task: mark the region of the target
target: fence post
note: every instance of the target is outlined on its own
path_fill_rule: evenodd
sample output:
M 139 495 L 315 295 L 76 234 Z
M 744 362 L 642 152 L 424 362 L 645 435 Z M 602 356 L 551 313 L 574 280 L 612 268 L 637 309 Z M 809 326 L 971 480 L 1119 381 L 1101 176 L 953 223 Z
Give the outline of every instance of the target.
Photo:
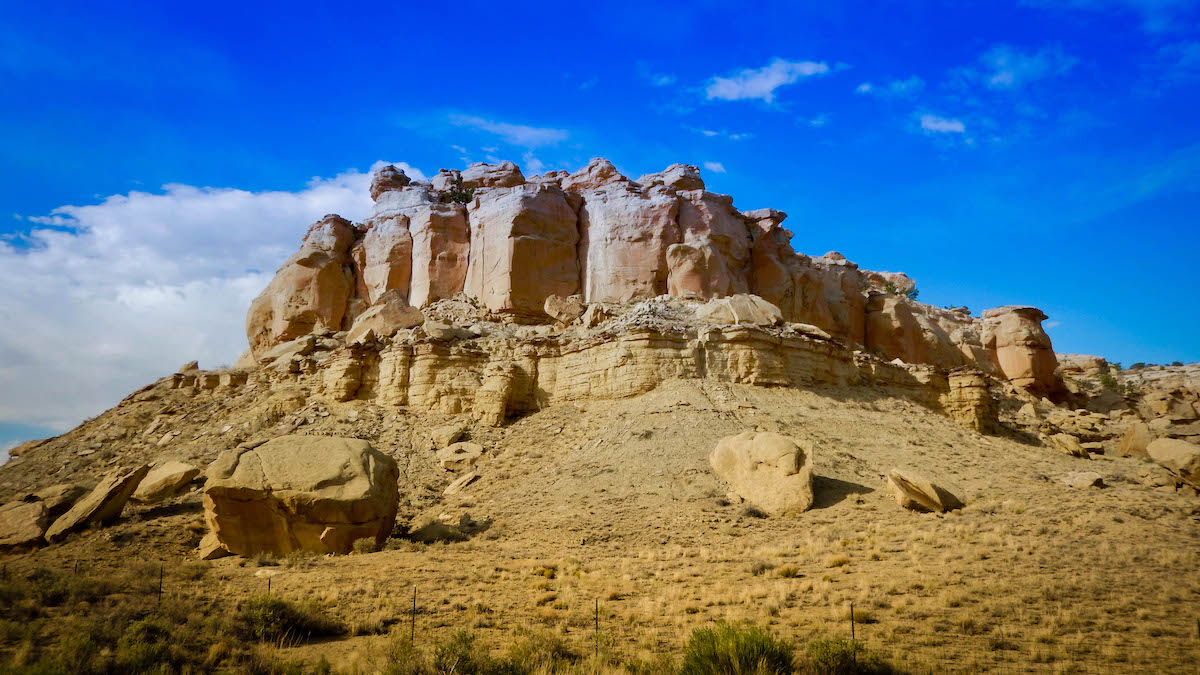
M 414 583 L 413 590 L 413 597 L 411 619 L 410 646 L 415 647 L 415 619 L 417 603 L 417 589 Z
M 595 629 L 594 633 L 595 647 L 595 651 L 597 659 L 599 654 L 599 626 L 598 603 L 598 598 L 595 599 Z
M 157 602 L 161 605 L 161 601 L 163 584 L 164 563 L 160 562 L 160 573 L 158 585 Z
M 854 605 L 851 601 L 850 606 L 851 639 L 852 637 L 852 654 L 853 664 L 857 667 L 857 647 L 854 614 Z

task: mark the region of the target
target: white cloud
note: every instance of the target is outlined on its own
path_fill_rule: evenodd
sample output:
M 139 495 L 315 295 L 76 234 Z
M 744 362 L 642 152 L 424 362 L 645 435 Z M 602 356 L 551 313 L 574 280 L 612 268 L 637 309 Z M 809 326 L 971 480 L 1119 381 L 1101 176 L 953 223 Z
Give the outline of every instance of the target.
M 450 123 L 456 126 L 476 128 L 482 131 L 496 135 L 509 144 L 528 148 L 532 148 L 556 144 L 567 139 L 569 134 L 566 130 L 544 127 L 536 127 L 495 121 L 476 116 L 453 114 L 449 118 Z
M 760 99 L 771 104 L 775 97 L 775 89 L 795 83 L 804 78 L 829 72 L 829 66 L 823 62 L 804 61 L 793 62 L 777 58 L 766 66 L 756 69 L 744 69 L 729 77 L 712 77 L 706 89 L 707 99 L 730 100 Z
M 1018 89 L 1030 83 L 1044 78 L 1065 74 L 1077 63 L 1077 59 L 1067 55 L 1058 47 L 1045 48 L 1035 51 L 1024 51 L 1008 45 L 1000 44 L 992 47 L 979 58 L 985 70 L 982 77 L 988 87 L 994 89 Z
M 931 133 L 954 133 L 961 134 L 965 132 L 965 126 L 961 120 L 946 118 L 930 114 L 924 114 L 920 116 L 920 127 L 925 131 Z
M 468 150 L 464 147 L 459 145 L 450 145 L 449 147 L 454 150 L 460 154 L 467 154 Z
M 814 127 L 818 128 L 823 127 L 827 125 L 830 117 L 826 114 L 821 114 L 807 121 L 808 125 Z
M 330 212 L 361 221 L 370 212 L 369 173 L 349 171 L 327 179 L 315 178 L 300 191 L 249 192 L 237 189 L 166 185 L 161 193 L 136 192 L 108 197 L 96 205 L 60 207 L 49 217 L 74 229 L 36 228 L 19 243 L 0 240 L 0 317 L 10 329 L 0 333 L 0 422 L 18 422 L 64 430 L 114 405 L 122 396 L 196 358 L 207 368 L 232 363 L 245 348 L 244 313 L 284 259 L 296 250 L 308 225 Z M 416 179 L 425 175 L 403 163 L 395 164 Z
M 905 98 L 913 98 L 925 88 L 925 81 L 918 76 L 914 75 L 905 79 L 893 80 L 882 86 L 877 86 L 870 82 L 865 82 L 859 85 L 854 91 L 859 94 L 871 94 L 882 97 Z
M 545 164 L 540 160 L 530 151 L 523 154 L 524 170 L 523 174 L 528 175 L 540 174 L 546 169 Z
M 726 170 L 722 163 L 713 161 L 707 161 L 703 163 L 705 169 L 714 173 L 726 173 Z
M 735 141 L 753 138 L 755 134 L 748 132 L 730 132 L 723 130 L 718 131 L 716 130 L 685 127 L 702 135 L 708 137 L 719 137 Z
M 592 78 L 582 82 L 578 85 L 578 89 L 581 91 L 587 90 L 595 86 L 598 82 L 598 78 Z

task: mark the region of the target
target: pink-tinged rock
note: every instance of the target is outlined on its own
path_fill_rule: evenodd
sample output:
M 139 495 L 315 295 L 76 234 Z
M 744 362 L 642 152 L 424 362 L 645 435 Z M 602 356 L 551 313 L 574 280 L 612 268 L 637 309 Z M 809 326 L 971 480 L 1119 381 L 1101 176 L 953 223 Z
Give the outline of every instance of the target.
M 252 303 L 246 319 L 247 334 L 252 352 L 257 356 L 274 346 L 310 333 L 315 329 L 340 330 L 354 288 L 348 251 L 355 237 L 355 230 L 349 222 L 337 215 L 328 215 L 310 228 L 299 251 L 285 262 L 267 287 Z
M 761 209 L 742 213 L 753 233 L 749 277 L 750 291 L 779 308 L 791 320 L 796 290 L 793 270 L 798 263 L 796 255 L 790 244 L 792 233 L 780 225 L 787 217 L 786 213 L 772 209 Z
M 356 242 L 351 250 L 351 257 L 354 262 L 356 274 L 356 295 L 368 305 L 374 304 L 386 291 L 397 290 L 406 298 L 409 292 L 412 271 L 413 239 L 410 233 L 408 216 L 398 215 L 393 217 L 370 221 L 364 235 Z
M 410 306 L 394 291 L 381 297 L 379 302 L 368 309 L 358 316 L 346 336 L 346 342 L 351 345 L 372 338 L 392 337 L 398 330 L 419 326 L 424 323 L 425 318 L 417 308 Z
M 596 190 L 613 183 L 626 183 L 630 180 L 620 173 L 611 162 L 602 158 L 593 158 L 586 167 L 565 178 L 561 182 L 562 189 L 566 191 L 580 193 Z
M 983 311 L 983 345 L 1002 374 L 1015 385 L 1037 394 L 1053 394 L 1062 390 L 1062 382 L 1056 374 L 1057 360 L 1050 341 L 1041 324 L 1047 317 L 1040 309 L 1028 306 L 1006 306 Z
M 862 279 L 857 265 L 836 252 L 829 252 L 824 256 L 812 258 L 812 264 L 821 285 L 825 303 L 832 321 L 832 326 L 828 327 L 812 321 L 800 320 L 817 325 L 828 330 L 838 340 L 850 345 L 865 345 L 866 298 L 862 290 Z
M 653 185 L 662 185 L 673 190 L 678 191 L 705 190 L 705 185 L 696 166 L 676 163 L 669 166 L 661 172 L 643 175 L 636 182 L 647 188 Z
M 862 274 L 865 281 L 870 288 L 876 291 L 906 296 L 915 290 L 916 282 L 903 273 L 881 272 L 864 270 Z
M 750 232 L 744 217 L 732 207 L 732 197 L 697 190 L 680 193 L 679 225 L 681 229 L 682 243 L 693 250 L 681 251 L 675 257 L 682 267 L 672 268 L 669 254 L 668 284 L 705 299 L 748 292 L 748 277 L 750 258 Z M 678 277 L 673 284 L 671 277 Z
M 462 188 L 514 187 L 526 183 L 525 179 L 519 168 L 512 161 L 504 161 L 497 164 L 476 163 L 461 172 Z
M 468 209 L 471 226 L 471 243 L 465 292 L 469 296 L 477 299 L 490 310 L 516 317 L 536 318 L 544 316 L 543 305 L 546 297 L 553 294 L 568 296 L 578 292 L 580 275 L 577 257 L 578 232 L 575 213 L 561 190 L 543 185 L 525 185 L 512 188 L 491 190 L 474 200 Z
M 409 223 L 409 230 L 412 236 L 412 277 L 409 303 L 415 307 L 423 307 L 434 301 L 453 297 L 464 290 L 470 249 L 470 236 L 465 206 L 458 204 L 432 204 L 415 212 Z
M 644 191 L 628 181 L 616 181 L 582 193 L 585 202 L 579 211 L 581 237 L 579 251 L 583 280 L 583 294 L 586 302 L 610 302 L 621 303 L 658 296 L 667 292 L 667 247 L 680 241 L 681 235 L 677 223 L 679 200 L 674 194 L 660 187 Z
M 865 345 L 868 350 L 881 355 L 888 360 L 899 358 L 908 363 L 923 363 L 951 369 L 968 364 L 962 351 L 935 316 L 929 314 L 929 307 L 899 295 L 871 292 L 867 302 Z
M 378 200 L 381 194 L 388 191 L 401 189 L 410 184 L 411 180 L 404 172 L 393 165 L 388 165 L 381 168 L 374 173 L 370 189 L 370 193 L 373 200 Z

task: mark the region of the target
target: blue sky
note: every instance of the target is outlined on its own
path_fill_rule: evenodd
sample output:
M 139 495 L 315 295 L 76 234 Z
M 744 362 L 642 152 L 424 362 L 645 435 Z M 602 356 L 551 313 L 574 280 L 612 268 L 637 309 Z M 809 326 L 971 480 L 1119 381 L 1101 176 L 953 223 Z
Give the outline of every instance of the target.
M 18 286 L 37 271 L 38 304 L 0 306 L 9 329 L 43 321 L 46 336 L 69 331 L 86 338 L 98 323 L 115 322 L 131 334 L 151 334 L 152 309 L 170 303 L 180 329 L 155 334 L 152 351 L 117 330 L 74 351 L 80 368 L 39 371 L 15 367 L 50 360 L 16 338 L 0 347 L 0 385 L 29 377 L 54 383 L 36 410 L 0 395 L 0 440 L 30 436 L 29 427 L 60 430 L 193 354 L 232 361 L 243 337 L 216 316 L 228 312 L 240 326 L 244 304 L 298 240 L 312 212 L 344 204 L 351 217 L 361 206 L 362 176 L 379 160 L 403 162 L 427 174 L 492 157 L 515 160 L 525 168 L 580 168 L 592 156 L 606 156 L 633 177 L 678 161 L 700 165 L 711 190 L 733 194 L 740 209 L 772 206 L 787 211 L 795 249 L 813 255 L 836 249 L 867 268 L 906 272 L 916 278 L 924 302 L 981 308 L 1016 303 L 1041 306 L 1058 351 L 1096 353 L 1124 363 L 1200 360 L 1200 314 L 1193 309 L 1200 247 L 1200 13 L 1196 0 L 1032 0 L 1011 4 L 960 1 L 941 3 L 598 3 L 594 6 L 482 3 L 371 5 L 365 11 L 330 3 L 158 3 L 14 5 L 0 17 L 0 254 Z M 247 236 L 262 233 L 245 260 L 211 242 Z M 85 400 L 61 416 L 42 411 L 64 398 Z M 96 316 L 95 305 L 115 298 L 114 310 Z M 119 271 L 120 283 L 107 287 L 105 271 Z M 188 312 L 207 317 L 192 328 Z

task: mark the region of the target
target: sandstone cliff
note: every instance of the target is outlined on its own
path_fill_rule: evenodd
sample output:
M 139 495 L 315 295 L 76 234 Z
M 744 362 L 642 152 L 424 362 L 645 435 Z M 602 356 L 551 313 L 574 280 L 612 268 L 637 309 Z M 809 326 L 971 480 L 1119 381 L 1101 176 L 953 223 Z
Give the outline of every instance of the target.
M 882 358 L 949 369 L 969 367 L 1004 378 L 1037 395 L 1057 396 L 1062 390 L 1053 348 L 1040 323 L 1047 317 L 1036 308 L 1013 306 L 987 310 L 981 319 L 964 310 L 942 310 L 909 298 L 916 284 L 905 275 L 863 270 L 834 251 L 815 258 L 794 251 L 790 232 L 781 227 L 787 214 L 772 209 L 738 212 L 731 197 L 707 191 L 696 167 L 677 164 L 633 182 L 606 160 L 596 159 L 574 174 L 555 172 L 526 178 L 512 162 L 474 165 L 463 172 L 443 170 L 429 183 L 412 182 L 398 169 L 386 166 L 374 177 L 371 192 L 376 204 L 368 220 L 356 225 L 331 214 L 311 227 L 299 251 L 283 265 L 272 282 L 254 302 L 246 319 L 252 355 L 260 361 L 271 348 L 316 331 L 343 331 L 386 294 L 419 309 L 460 295 L 477 304 L 498 322 L 539 323 L 550 320 L 544 309 L 547 297 L 578 295 L 588 305 L 625 305 L 661 296 L 698 301 L 750 292 L 777 306 L 786 321 L 815 326 L 849 349 L 866 351 Z

